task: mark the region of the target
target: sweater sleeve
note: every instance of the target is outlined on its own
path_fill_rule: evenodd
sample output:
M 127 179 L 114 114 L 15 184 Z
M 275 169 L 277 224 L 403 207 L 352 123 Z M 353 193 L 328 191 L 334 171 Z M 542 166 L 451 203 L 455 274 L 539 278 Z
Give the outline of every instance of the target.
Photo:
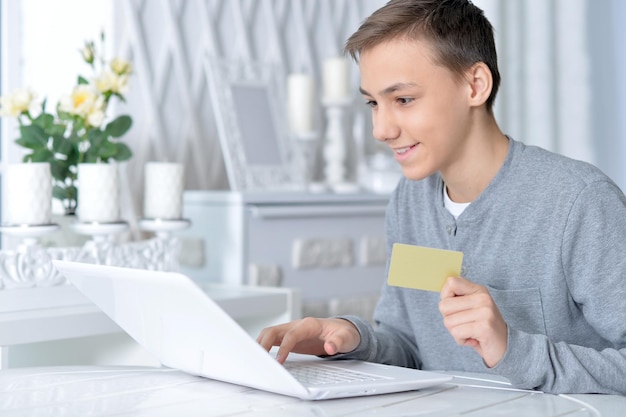
M 420 369 L 421 365 L 416 354 L 417 350 L 409 337 L 404 336 L 404 333 L 399 332 L 384 325 L 379 325 L 376 329 L 368 322 L 357 316 L 342 316 L 341 318 L 348 320 L 356 327 L 360 334 L 361 338 L 360 344 L 354 351 L 344 354 L 335 355 L 333 358 L 342 359 L 356 359 L 373 362 Z
M 583 346 L 584 340 L 568 342 L 551 340 L 548 336 L 540 334 L 530 334 L 509 328 L 507 353 L 493 370 L 512 381 L 516 386 L 541 390 L 552 393 L 601 393 L 626 395 L 626 199 L 615 185 L 607 181 L 591 183 L 583 189 L 576 199 L 569 214 L 563 235 L 561 253 L 564 275 L 576 308 L 581 309 L 585 319 L 598 335 L 609 343 L 611 348 L 598 348 Z

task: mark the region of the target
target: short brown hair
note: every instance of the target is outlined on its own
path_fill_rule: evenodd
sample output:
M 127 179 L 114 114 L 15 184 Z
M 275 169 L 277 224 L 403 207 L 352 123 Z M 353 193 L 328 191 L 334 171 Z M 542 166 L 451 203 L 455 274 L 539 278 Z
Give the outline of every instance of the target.
M 448 68 L 454 73 L 462 77 L 467 69 L 479 62 L 485 63 L 491 72 L 494 86 L 486 103 L 487 110 L 491 111 L 500 83 L 500 76 L 497 63 L 497 56 L 492 25 L 484 15 L 483 11 L 467 0 L 391 0 L 365 20 L 359 28 L 346 42 L 345 52 L 350 54 L 354 60 L 358 61 L 360 54 L 364 51 L 383 42 L 402 37 L 413 39 L 423 38 L 433 47 L 436 63 Z

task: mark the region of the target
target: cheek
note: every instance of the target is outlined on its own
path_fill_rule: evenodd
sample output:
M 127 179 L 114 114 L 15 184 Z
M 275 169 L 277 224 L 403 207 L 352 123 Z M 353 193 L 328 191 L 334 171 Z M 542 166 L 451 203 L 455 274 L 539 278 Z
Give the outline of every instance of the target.
M 469 132 L 469 116 L 468 107 L 460 100 L 458 96 L 443 96 L 433 102 L 429 112 L 426 116 L 427 120 L 422 121 L 427 126 L 428 132 L 433 139 L 433 145 L 438 148 L 447 148 L 461 137 L 465 135 Z
M 412 111 L 405 119 L 403 130 L 406 135 L 415 141 L 423 142 L 427 151 L 432 148 L 437 148 L 441 138 L 446 136 L 446 132 L 449 128 L 449 118 L 441 112 L 437 111 L 431 111 L 431 109 Z

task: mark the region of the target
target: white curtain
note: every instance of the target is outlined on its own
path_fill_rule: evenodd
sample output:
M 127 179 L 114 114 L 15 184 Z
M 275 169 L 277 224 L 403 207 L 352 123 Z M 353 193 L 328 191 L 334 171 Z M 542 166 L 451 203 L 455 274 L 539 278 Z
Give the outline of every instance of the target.
M 496 114 L 505 133 L 527 144 L 537 145 L 574 158 L 597 163 L 592 141 L 590 61 L 587 42 L 586 0 L 474 0 L 475 4 L 483 9 L 495 28 L 502 81 L 501 89 L 496 102 Z
M 626 159 L 626 48 L 623 46 L 626 45 L 626 28 L 623 22 L 626 17 L 626 2 L 619 0 L 612 0 L 616 10 L 613 15 L 615 32 L 614 37 L 615 52 L 617 65 L 616 64 L 617 72 L 622 75 L 616 81 L 616 92 L 618 99 L 616 109 L 618 124 L 618 137 L 621 138 L 620 157 L 622 161 Z M 624 164 L 621 164 L 622 168 L 621 174 L 622 178 L 626 177 L 626 168 L 623 168 Z

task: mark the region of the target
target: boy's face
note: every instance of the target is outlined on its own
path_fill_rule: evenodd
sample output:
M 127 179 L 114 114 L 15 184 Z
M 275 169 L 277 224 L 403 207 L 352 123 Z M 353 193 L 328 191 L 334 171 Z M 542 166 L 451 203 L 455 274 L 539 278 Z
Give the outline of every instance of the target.
M 390 146 L 406 177 L 415 180 L 423 179 L 440 170 L 444 175 L 461 168 L 459 162 L 462 158 L 471 126 L 468 100 L 471 90 L 469 84 L 458 80 L 450 70 L 434 63 L 427 42 L 398 39 L 377 45 L 362 52 L 360 56 L 361 92 L 372 108 L 374 138 Z

